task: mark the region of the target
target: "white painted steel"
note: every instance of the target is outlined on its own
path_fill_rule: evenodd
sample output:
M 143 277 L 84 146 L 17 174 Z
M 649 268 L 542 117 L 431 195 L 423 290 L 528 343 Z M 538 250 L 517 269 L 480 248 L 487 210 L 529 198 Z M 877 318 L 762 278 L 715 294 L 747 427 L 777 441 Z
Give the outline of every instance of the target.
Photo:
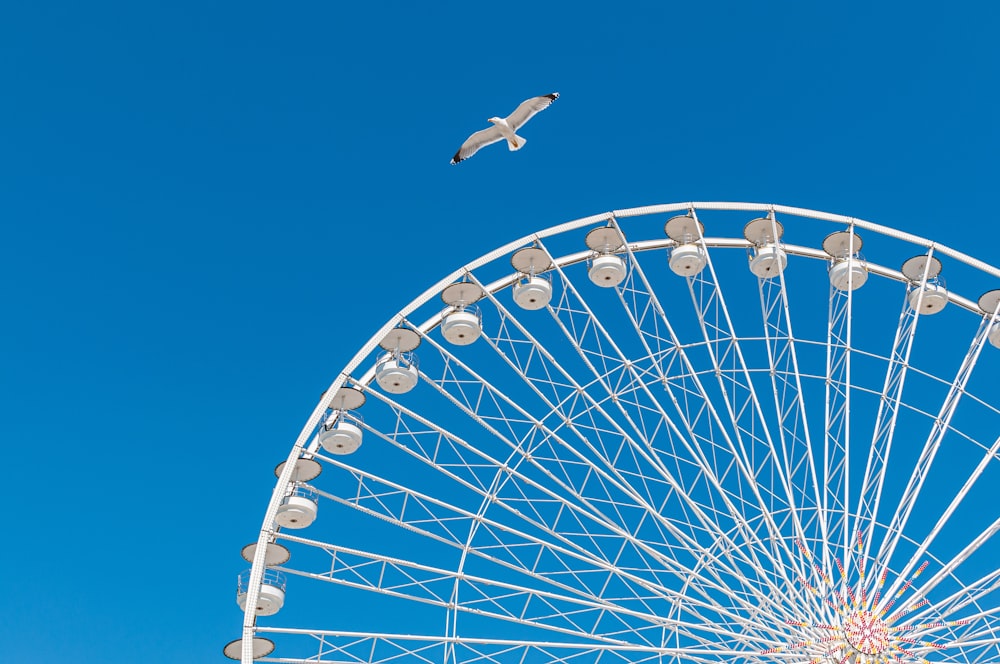
M 278 648 L 263 661 L 440 662 L 782 662 L 971 664 L 1000 658 L 999 512 L 991 490 L 1000 480 L 1000 412 L 995 385 L 1000 332 L 975 297 L 994 285 L 1000 270 L 938 244 L 863 220 L 783 206 L 743 203 L 680 203 L 604 213 L 546 229 L 506 245 L 448 274 L 377 331 L 332 383 L 285 459 L 260 531 L 245 596 L 242 660 L 253 661 L 255 638 L 272 637 Z M 277 528 L 296 458 L 319 460 L 326 471 L 311 482 L 324 506 L 307 532 Z M 447 342 L 456 312 L 439 310 L 442 290 L 461 281 L 483 292 L 478 344 L 459 350 Z M 363 392 L 365 445 L 344 456 L 322 427 L 342 386 Z M 272 592 L 264 582 L 265 549 L 279 542 L 293 554 L 279 568 L 293 586 L 281 614 L 258 619 L 253 609 Z M 661 236 L 665 218 L 688 213 L 712 234 L 689 245 L 704 264 L 678 280 L 673 259 L 684 244 Z M 883 266 L 881 252 L 889 263 L 920 253 L 965 270 L 962 293 L 933 289 L 926 268 L 920 278 Z M 862 655 L 847 633 L 867 609 L 893 620 L 868 631 L 885 639 L 885 650 Z M 833 231 L 852 248 L 856 229 L 864 230 L 869 261 L 831 258 L 821 245 Z M 420 344 L 421 368 L 378 349 L 399 325 L 407 328 L 406 348 Z M 757 230 L 784 229 L 780 249 L 742 236 L 754 216 Z M 528 247 L 529 266 L 546 265 L 546 279 L 510 269 L 513 253 Z M 927 321 L 916 315 L 928 296 L 953 305 Z M 746 269 L 747 252 L 778 269 Z M 614 278 L 593 280 L 596 264 Z

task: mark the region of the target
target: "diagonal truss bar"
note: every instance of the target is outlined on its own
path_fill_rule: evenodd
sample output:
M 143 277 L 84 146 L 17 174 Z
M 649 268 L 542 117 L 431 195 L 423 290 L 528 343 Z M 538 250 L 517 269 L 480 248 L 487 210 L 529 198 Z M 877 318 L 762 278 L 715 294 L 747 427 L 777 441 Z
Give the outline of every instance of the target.
M 919 317 L 915 309 L 909 305 L 908 299 L 904 296 L 902 309 L 896 330 L 876 415 L 872 439 L 864 474 L 859 491 L 855 532 L 871 533 L 877 520 L 895 429 L 916 328 Z M 873 538 L 869 537 L 865 539 L 864 558 L 869 556 Z
M 1000 516 L 981 532 L 968 544 L 950 560 L 944 563 L 941 568 L 932 575 L 918 590 L 916 596 L 922 597 L 927 595 L 949 576 L 953 574 L 959 566 L 1000 531 Z M 913 603 L 912 597 L 910 601 L 899 605 L 900 610 L 904 610 Z
M 900 539 L 944 437 L 949 430 L 951 420 L 965 391 L 966 386 L 988 337 L 988 333 L 993 323 L 990 318 L 983 318 L 967 353 L 962 362 L 933 424 L 895 512 L 889 524 L 887 536 L 883 541 L 876 558 L 876 563 L 885 567 L 891 559 L 896 546 Z M 917 563 L 912 557 L 903 568 L 885 596 L 890 596 L 898 587 L 904 577 L 911 573 Z
M 872 441 L 859 494 L 859 504 L 856 517 L 857 524 L 853 531 L 871 533 L 878 516 L 887 468 L 911 353 L 926 285 L 930 274 L 931 259 L 934 250 L 933 245 L 928 251 L 922 275 L 918 283 L 909 285 L 905 293 L 900 316 L 895 333 L 884 385 L 876 416 Z M 870 554 L 873 537 L 867 537 L 862 555 L 866 560 Z M 912 307 L 908 297 L 913 289 L 919 289 L 916 303 Z
M 400 660 L 404 654 L 408 661 L 440 662 L 446 644 L 454 645 L 457 660 L 462 662 L 497 661 L 543 662 L 550 663 L 574 663 L 584 661 L 597 661 L 660 662 L 664 659 L 703 662 L 717 662 L 722 658 L 743 658 L 753 655 L 751 651 L 708 645 L 697 647 L 653 647 L 634 644 L 611 644 L 582 641 L 546 641 L 408 634 L 299 629 L 272 627 L 258 627 L 260 633 L 310 636 L 323 638 L 325 647 L 319 654 L 320 659 L 269 661 L 372 662 L 382 663 Z M 333 654 L 337 659 L 324 659 Z
M 670 356 L 678 361 L 673 365 L 682 368 L 680 389 L 684 390 L 686 399 L 697 398 L 697 409 L 694 415 L 679 405 L 679 399 L 672 399 L 680 418 L 671 418 L 661 411 L 661 416 L 669 422 L 677 419 L 685 425 L 687 434 L 682 440 L 692 459 L 698 459 L 706 476 L 723 502 L 727 516 L 733 519 L 748 542 L 755 543 L 748 551 L 754 556 L 758 550 L 768 550 L 746 522 L 743 509 L 736 507 L 713 470 L 719 465 L 709 461 L 697 444 L 691 445 L 688 440 L 701 441 L 708 447 L 715 445 L 713 433 L 729 440 L 721 419 L 686 355 L 684 347 L 680 344 L 633 255 L 629 254 L 631 261 L 630 275 L 619 292 L 630 290 L 630 303 L 634 303 L 640 295 L 645 299 L 641 315 L 654 310 L 661 327 L 659 334 L 648 335 L 642 327 L 636 324 L 637 318 L 624 298 L 620 298 L 626 305 L 626 310 L 640 339 L 645 344 L 652 336 L 652 342 L 663 344 L 664 334 L 674 349 Z M 634 362 L 627 360 L 562 269 L 557 266 L 556 270 L 563 288 L 562 298 L 550 308 L 560 321 L 564 331 L 578 350 L 584 361 L 600 364 L 604 372 L 591 368 L 596 376 L 611 374 L 617 370 L 623 373 L 636 370 Z M 757 483 L 744 465 L 737 476 L 744 478 L 749 487 L 746 493 L 754 495 Z M 701 420 L 712 425 L 708 435 L 696 433 L 692 420 Z M 739 465 L 739 459 L 730 440 L 725 448 L 733 465 Z M 661 378 L 669 394 L 674 389 L 669 376 L 661 373 Z M 772 565 L 770 569 L 784 575 L 784 565 Z M 770 591 L 784 595 L 783 591 L 771 584 Z M 759 510 L 767 517 L 768 512 L 761 501 Z M 754 563 L 758 570 L 764 566 L 756 557 Z M 642 286 L 629 287 L 636 278 Z M 651 355 L 650 346 L 646 345 L 647 352 Z M 770 579 L 765 578 L 764 582 L 770 585 Z M 795 587 L 789 581 L 786 587 Z
M 852 552 L 849 521 L 850 503 L 850 413 L 852 305 L 854 289 L 854 272 L 849 268 L 846 289 L 838 289 L 831 281 L 828 324 L 824 424 L 823 475 L 824 494 L 823 511 L 828 539 L 822 555 L 824 568 L 830 570 L 838 531 L 840 540 L 840 558 L 849 566 Z M 854 226 L 850 225 L 848 247 L 854 247 Z
M 535 349 L 539 347 L 539 343 L 535 340 L 531 340 L 529 344 L 525 344 L 528 348 Z M 575 392 L 574 393 L 583 391 L 584 397 L 586 399 L 586 393 L 581 387 L 577 385 L 573 385 L 572 388 Z M 660 411 L 659 416 L 665 420 L 669 421 L 669 419 L 665 414 Z M 620 404 L 622 400 L 620 399 L 614 399 L 615 402 Z M 614 396 L 620 396 L 621 392 L 620 389 Z M 516 346 L 515 351 L 511 354 L 516 356 Z M 548 378 L 551 374 L 546 373 L 546 375 Z M 502 309 L 498 302 L 497 304 Z M 587 324 L 588 325 L 590 324 L 589 320 Z M 581 349 L 584 346 L 580 345 Z M 566 418 L 570 419 L 567 415 Z M 585 439 L 583 442 L 586 443 Z M 655 400 L 652 402 L 655 403 Z M 614 464 L 611 466 L 614 467 Z
M 393 596 L 440 607 L 449 606 L 450 585 L 460 583 L 471 591 L 475 598 L 466 600 L 457 610 L 607 643 L 627 644 L 633 642 L 615 638 L 614 634 L 631 635 L 642 630 L 674 630 L 680 627 L 688 633 L 697 633 L 707 644 L 715 637 L 730 638 L 731 632 L 710 625 L 670 621 L 657 614 L 637 611 L 597 598 L 583 598 L 531 588 L 483 577 L 293 536 L 283 535 L 281 539 L 326 551 L 331 557 L 331 570 L 321 572 L 308 572 L 296 569 L 275 568 L 287 573 L 366 590 L 375 590 Z M 605 628 L 599 631 L 594 627 L 581 624 L 588 616 L 592 623 L 598 623 L 608 616 L 617 623 L 617 631 Z M 647 645 L 655 645 L 652 641 L 642 638 Z
M 637 547 L 648 551 L 648 547 L 645 542 L 635 541 L 629 533 L 625 532 L 620 535 L 628 541 L 634 543 Z M 677 566 L 677 562 L 665 559 L 661 555 L 654 551 L 654 555 L 657 555 L 661 563 L 668 570 Z M 543 348 L 536 340 L 532 340 L 530 344 L 525 344 L 524 347 L 536 350 Z M 563 443 L 563 448 L 569 450 L 573 455 L 578 455 L 581 453 L 571 446 Z M 569 385 L 570 393 L 576 395 L 580 390 L 580 386 L 574 385 Z M 767 601 L 767 596 L 760 592 L 756 592 L 756 601 Z M 586 445 L 590 445 L 589 437 L 584 435 L 580 437 L 580 444 Z M 627 482 L 627 478 L 622 478 L 624 484 L 619 488 L 628 491 L 632 488 Z M 608 466 L 609 471 L 617 473 L 618 469 L 614 463 L 609 461 Z M 565 413 L 559 420 L 565 419 L 568 425 L 575 420 Z M 670 530 L 677 532 L 673 523 L 668 520 L 663 521 L 668 525 Z M 580 493 L 571 487 L 566 487 L 566 490 L 578 496 Z M 545 428 L 541 422 L 536 422 L 534 426 L 539 429 L 544 430 Z M 718 592 L 721 588 L 726 593 L 725 586 L 721 584 L 716 587 L 714 592 Z M 538 459 L 538 452 L 531 452 L 532 459 Z M 633 495 L 634 500 L 641 501 L 641 498 Z M 595 449 L 591 447 L 591 451 L 601 456 Z M 502 419 L 510 420 L 511 416 L 505 416 Z M 551 373 L 546 372 L 545 376 L 551 377 Z M 457 360 L 454 360 L 457 365 L 461 363 Z M 656 518 L 662 518 L 658 513 Z M 730 579 L 737 578 L 730 575 Z M 468 367 L 463 367 L 468 371 Z M 484 388 L 488 390 L 493 388 Z M 750 608 L 749 604 L 746 608 Z M 609 421 L 614 421 L 613 418 Z M 557 439 L 557 437 L 552 438 Z
M 706 267 L 697 274 L 687 277 L 688 286 L 706 345 L 734 435 L 734 448 L 753 478 L 752 489 L 766 519 L 770 537 L 782 544 L 785 559 L 793 566 L 797 575 L 802 576 L 804 562 L 790 544 L 788 534 L 770 517 L 787 509 L 792 521 L 791 531 L 797 538 L 806 539 L 786 467 L 775 444 L 753 381 L 748 370 L 741 344 L 734 328 L 727 304 L 709 251 L 701 239 L 702 250 L 706 259 Z M 768 472 L 778 480 L 774 483 L 783 490 L 784 496 L 771 492 L 769 505 L 759 490 L 760 477 Z M 785 302 L 782 288 L 776 300 Z
M 595 557 L 594 552 L 570 540 L 565 532 L 554 530 L 546 523 L 532 523 L 534 527 L 545 528 L 550 538 L 560 541 L 563 546 L 558 546 L 513 529 L 509 525 L 484 518 L 480 515 L 438 502 L 405 488 L 365 473 L 359 482 L 356 498 L 347 500 L 320 493 L 337 501 L 392 520 L 412 530 L 416 528 L 435 539 L 466 549 L 469 537 L 461 533 L 471 532 L 474 524 L 487 527 L 492 534 L 490 542 L 481 544 L 472 553 L 479 555 L 492 551 L 506 554 L 504 558 L 489 557 L 493 562 L 500 562 L 509 568 L 537 573 L 527 562 L 539 558 L 533 551 L 544 549 L 561 560 L 568 554 L 575 564 L 564 564 L 556 573 L 574 576 L 571 571 L 585 562 L 592 569 L 608 572 L 647 589 L 657 596 L 672 597 L 675 604 L 687 606 L 688 612 L 699 606 L 715 615 L 729 615 L 729 620 L 739 618 L 716 600 L 726 588 L 718 585 L 703 603 L 667 590 L 661 585 L 622 570 L 603 558 Z M 505 500 L 483 493 L 484 499 L 524 518 L 520 510 L 508 508 Z M 679 568 L 673 573 L 679 578 L 691 578 L 693 571 Z M 356 474 L 360 473 L 336 460 L 328 460 Z M 579 580 L 577 585 L 588 592 L 596 592 Z M 516 553 L 526 545 L 533 547 L 526 553 Z M 614 532 L 615 537 L 628 537 L 628 533 Z M 385 436 L 386 442 L 393 442 L 394 437 Z M 400 496 L 405 496 L 406 500 L 390 500 Z M 513 539 L 523 544 L 508 544 Z M 386 399 L 382 394 L 372 393 L 379 398 Z
M 810 504 L 817 508 L 822 505 L 823 488 L 819 481 L 802 385 L 785 280 L 785 271 L 781 268 L 774 278 L 758 278 L 758 285 L 775 411 L 782 459 L 780 465 L 786 469 L 785 490 L 791 506 L 800 508 Z M 808 539 L 805 531 L 816 529 L 822 542 L 827 540 L 826 521 L 817 512 L 813 518 L 815 524 L 811 529 L 800 516 L 797 520 L 796 530 L 804 540 Z M 778 229 L 772 228 L 772 237 L 778 237 Z M 770 218 L 775 225 L 773 213 Z

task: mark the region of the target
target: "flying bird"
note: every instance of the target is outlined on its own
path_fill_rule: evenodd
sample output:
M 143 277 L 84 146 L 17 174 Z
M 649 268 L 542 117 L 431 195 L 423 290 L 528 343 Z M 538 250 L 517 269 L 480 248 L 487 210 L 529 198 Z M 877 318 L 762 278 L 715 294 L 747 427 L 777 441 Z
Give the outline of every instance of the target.
M 518 150 L 524 146 L 526 139 L 517 135 L 516 131 L 535 115 L 546 108 L 559 97 L 559 93 L 555 92 L 550 94 L 531 98 L 524 101 L 506 118 L 492 117 L 487 120 L 494 126 L 474 133 L 466 140 L 452 158 L 451 164 L 455 164 L 472 156 L 482 147 L 506 139 L 509 150 L 514 151 Z

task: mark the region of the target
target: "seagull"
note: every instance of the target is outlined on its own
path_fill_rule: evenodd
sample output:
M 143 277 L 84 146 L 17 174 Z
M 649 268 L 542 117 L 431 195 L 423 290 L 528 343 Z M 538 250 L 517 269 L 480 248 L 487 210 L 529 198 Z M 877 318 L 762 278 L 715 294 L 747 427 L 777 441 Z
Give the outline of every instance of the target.
M 510 151 L 520 150 L 527 141 L 514 133 L 536 114 L 546 108 L 559 97 L 559 93 L 555 92 L 550 94 L 531 98 L 524 101 L 506 118 L 492 117 L 487 120 L 494 126 L 474 133 L 465 141 L 450 161 L 453 165 L 472 156 L 482 147 L 506 139 Z

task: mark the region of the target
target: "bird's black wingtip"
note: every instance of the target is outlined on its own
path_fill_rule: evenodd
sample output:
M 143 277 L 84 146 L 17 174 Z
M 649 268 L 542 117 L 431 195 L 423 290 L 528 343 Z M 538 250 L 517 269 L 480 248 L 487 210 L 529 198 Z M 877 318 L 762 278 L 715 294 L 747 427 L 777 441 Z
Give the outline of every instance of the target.
M 549 98 L 553 101 L 560 97 L 560 93 L 556 92 L 544 96 Z
M 464 160 L 460 156 L 460 151 L 453 156 L 450 162 L 451 165 L 454 165 Z

